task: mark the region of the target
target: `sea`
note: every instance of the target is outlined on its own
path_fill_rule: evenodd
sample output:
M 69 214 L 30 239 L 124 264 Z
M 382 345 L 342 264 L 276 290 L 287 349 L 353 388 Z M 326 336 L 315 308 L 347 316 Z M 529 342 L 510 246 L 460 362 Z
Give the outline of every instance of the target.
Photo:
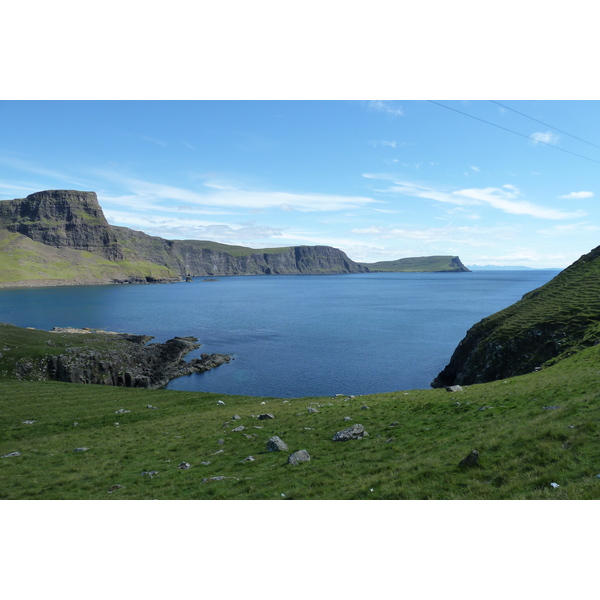
M 176 336 L 195 336 L 203 346 L 186 356 L 186 361 L 205 353 L 232 354 L 233 361 L 205 373 L 178 378 L 170 382 L 167 389 L 242 395 L 292 398 L 341 394 L 356 395 L 426 388 L 446 364 L 469 328 L 483 318 L 518 301 L 527 292 L 541 286 L 558 274 L 560 270 L 478 271 L 462 273 L 375 273 L 332 275 L 227 276 L 210 282 L 201 278 L 175 284 L 78 286 L 0 290 L 0 322 L 49 330 L 56 326 L 84 327 L 155 336 L 154 342 L 161 342 Z

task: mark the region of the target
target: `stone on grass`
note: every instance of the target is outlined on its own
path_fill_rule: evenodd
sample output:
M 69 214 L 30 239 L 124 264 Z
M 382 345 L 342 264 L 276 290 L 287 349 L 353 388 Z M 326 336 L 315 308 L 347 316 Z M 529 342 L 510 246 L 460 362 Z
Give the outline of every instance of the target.
M 363 424 L 355 424 L 350 427 L 343 430 L 339 431 L 333 436 L 332 441 L 345 441 L 357 439 L 360 439 L 368 435 L 364 428 Z
M 479 453 L 477 450 L 473 450 L 473 451 L 460 461 L 459 466 L 462 467 L 472 467 L 478 465 L 479 457 Z
M 242 425 L 241 425 L 237 427 L 233 429 L 232 428 L 232 432 L 239 432 L 244 430 L 246 428 Z
M 269 413 L 265 413 L 258 416 L 258 420 L 266 420 L 273 419 L 275 418 L 273 414 Z
M 141 476 L 147 476 L 151 479 L 159 473 L 158 471 L 142 471 Z
M 296 465 L 301 462 L 310 461 L 310 456 L 307 450 L 303 449 L 293 453 L 288 456 L 287 464 Z
M 277 436 L 273 436 L 268 440 L 267 445 L 267 450 L 271 452 L 282 451 L 289 449 L 283 440 Z
M 33 424 L 37 421 L 33 420 L 26 420 L 21 423 L 25 424 Z
M 117 490 L 120 489 L 124 488 L 125 487 L 119 484 L 112 485 L 110 489 L 109 487 L 108 493 L 112 493 Z
M 218 400 L 217 403 L 217 405 L 222 406 L 226 405 L 225 404 L 222 400 Z
M 235 414 L 232 418 L 232 420 L 240 420 L 241 418 L 240 416 L 236 414 L 236 416 Z
M 86 447 L 80 447 L 73 450 L 76 452 L 84 452 L 90 449 Z
M 352 417 L 348 416 L 347 416 L 342 419 L 345 421 L 353 420 L 352 419 Z
M 310 407 L 308 407 L 307 410 L 310 413 L 317 413 L 319 412 L 316 408 Z
M 20 456 L 21 454 L 20 452 L 16 452 L 16 451 L 2 456 L 1 458 L 13 457 Z
M 554 482 L 553 481 L 550 485 L 554 488 L 556 489 L 556 488 L 560 487 L 559 484 L 558 484 Z
M 454 386 L 449 386 L 445 388 L 447 392 L 462 392 L 463 390 L 463 388 L 459 385 L 452 385 Z
M 185 462 L 181 462 L 178 466 L 179 469 L 183 469 L 186 470 L 190 468 L 191 466 L 189 463 Z

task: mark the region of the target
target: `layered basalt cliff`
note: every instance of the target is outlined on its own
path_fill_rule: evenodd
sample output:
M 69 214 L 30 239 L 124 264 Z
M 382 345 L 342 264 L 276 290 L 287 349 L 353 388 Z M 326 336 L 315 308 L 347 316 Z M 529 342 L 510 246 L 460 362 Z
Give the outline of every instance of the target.
M 114 232 L 108 223 L 98 202 L 96 193 L 70 190 L 51 190 L 32 194 L 23 199 L 18 199 L 0 202 L 0 228 L 23 235 L 35 241 L 57 248 L 64 247 L 82 251 L 100 253 L 109 260 L 115 261 L 122 260 L 124 256 Z
M 600 246 L 574 263 L 545 285 L 524 295 L 522 299 L 511 306 L 484 319 L 472 327 L 453 353 L 449 363 L 432 382 L 433 387 L 482 383 L 528 373 L 550 365 L 582 349 L 600 343 Z
M 110 283 L 167 281 L 188 276 L 281 274 L 327 274 L 368 272 L 368 269 L 352 261 L 340 250 L 326 246 L 304 246 L 248 252 L 241 256 L 211 248 L 201 247 L 201 243 L 191 240 L 167 240 L 123 227 L 110 226 L 105 218 L 95 193 L 69 190 L 52 190 L 32 194 L 26 198 L 0 202 L 0 231 L 17 234 L 44 245 L 36 248 L 26 247 L 15 240 L 5 240 L 16 250 L 9 255 L 24 254 L 35 255 L 34 266 L 26 259 L 13 258 L 9 265 L 13 273 L 12 280 L 6 280 L 6 285 L 16 285 L 22 278 L 14 274 L 24 270 L 31 285 L 52 285 L 57 280 L 62 286 L 72 280 L 75 284 L 94 282 Z M 57 257 L 54 249 L 89 253 L 86 265 L 76 256 Z M 69 273 L 58 277 L 57 264 L 69 265 Z M 107 264 L 88 264 L 94 258 L 111 261 Z M 43 247 L 50 248 L 45 253 Z

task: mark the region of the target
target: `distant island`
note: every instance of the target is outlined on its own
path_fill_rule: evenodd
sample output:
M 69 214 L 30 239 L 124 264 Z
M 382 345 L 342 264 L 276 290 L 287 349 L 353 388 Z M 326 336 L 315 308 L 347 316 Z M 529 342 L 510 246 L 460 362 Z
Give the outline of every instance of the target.
M 234 275 L 321 274 L 340 274 L 378 272 L 468 272 L 457 256 L 444 256 L 409 258 L 368 264 L 354 262 L 341 250 L 328 246 L 294 246 L 258 249 L 199 240 L 168 240 L 124 227 L 112 226 L 107 221 L 94 192 L 70 190 L 48 190 L 32 194 L 23 199 L 0 201 L 0 287 L 23 287 L 125 283 L 161 283 L 191 281 L 193 277 L 208 277 Z
M 424 257 L 404 258 L 392 261 L 383 261 L 372 263 L 358 263 L 367 268 L 372 272 L 469 272 L 469 269 L 463 265 L 458 256 L 428 256 Z

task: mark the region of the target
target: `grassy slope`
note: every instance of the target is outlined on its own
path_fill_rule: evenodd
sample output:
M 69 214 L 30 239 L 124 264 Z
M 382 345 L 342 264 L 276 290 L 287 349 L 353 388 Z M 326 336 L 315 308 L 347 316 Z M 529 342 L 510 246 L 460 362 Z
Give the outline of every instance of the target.
M 178 276 L 165 267 L 145 261 L 126 261 L 112 262 L 99 255 L 67 248 L 56 248 L 36 242 L 25 236 L 0 229 L 0 283 L 33 282 L 43 282 L 47 284 L 52 281 L 77 280 L 83 282 L 150 276 L 158 278 Z
M 198 240 L 182 240 L 182 242 L 197 248 L 204 248 L 218 251 L 225 252 L 235 257 L 245 256 L 251 254 L 275 254 L 288 251 L 290 247 L 255 249 L 247 247 L 230 245 L 210 241 Z
M 472 386 L 454 394 L 441 390 L 418 390 L 360 397 L 312 398 L 284 400 L 158 390 L 142 390 L 45 382 L 0 380 L 0 456 L 19 450 L 21 457 L 0 458 L 0 499 L 282 499 L 354 499 L 600 499 L 600 407 L 600 345 L 581 352 L 543 371 L 502 381 Z M 287 452 L 266 452 L 266 441 L 278 434 L 292 450 L 307 449 L 312 461 L 293 467 L 286 464 Z M 371 436 L 358 441 L 332 442 L 333 433 L 354 423 L 362 423 Z M 480 468 L 460 469 L 457 463 L 475 447 L 480 453 Z M 274 413 L 275 420 L 260 421 L 255 417 L 264 412 Z M 141 471 L 156 470 L 160 474 L 149 480 Z M 176 468 L 182 460 L 193 465 L 187 471 Z M 126 487 L 109 495 L 108 489 L 116 483 Z M 228 477 L 219 481 L 202 481 L 215 475 Z M 319 413 L 307 413 L 310 405 L 318 406 Z M 247 428 L 240 433 L 231 430 L 240 424 Z M 89 447 L 87 452 L 74 452 L 77 447 Z M 132 412 L 115 414 L 120 407 Z M 29 419 L 37 421 L 30 425 L 21 423 Z M 230 421 L 235 413 L 242 419 Z M 243 460 L 254 455 L 253 463 Z
M 452 263 L 453 256 L 431 256 L 427 257 L 415 257 L 399 259 L 394 261 L 382 261 L 374 263 L 359 263 L 367 267 L 372 271 L 395 272 L 434 272 L 455 271 L 456 267 Z

